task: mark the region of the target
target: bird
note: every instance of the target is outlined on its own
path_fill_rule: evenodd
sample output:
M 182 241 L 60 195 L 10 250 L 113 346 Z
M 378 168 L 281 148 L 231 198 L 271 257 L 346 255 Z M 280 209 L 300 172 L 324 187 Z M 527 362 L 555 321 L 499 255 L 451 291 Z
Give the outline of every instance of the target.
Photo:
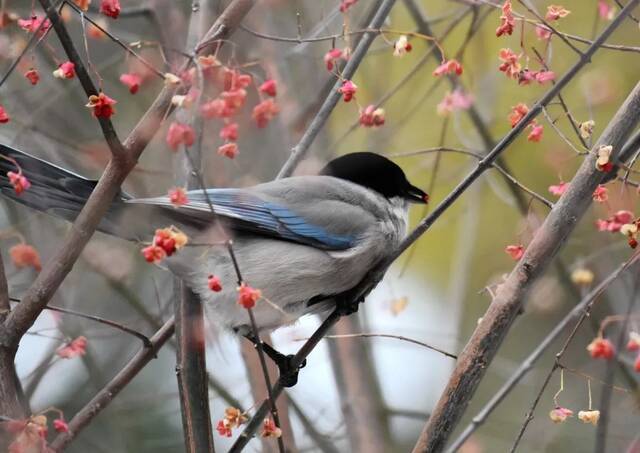
M 238 304 L 237 284 L 240 270 L 242 282 L 259 289 L 265 302 L 256 304 L 252 310 L 258 331 L 268 331 L 291 324 L 303 315 L 328 312 L 345 301 L 350 293 L 374 267 L 392 254 L 407 234 L 409 203 L 428 203 L 428 194 L 410 183 L 401 167 L 386 157 L 372 152 L 353 152 L 333 159 L 316 175 L 292 176 L 243 188 L 210 188 L 187 191 L 187 202 L 175 207 L 169 197 L 138 198 L 121 191 L 115 197 L 97 230 L 131 241 L 148 243 L 156 230 L 170 226 L 187 235 L 189 244 L 163 261 L 171 272 L 184 281 L 202 302 L 207 318 L 216 324 L 256 342 L 246 309 Z M 78 215 L 97 182 L 5 145 L 0 146 L 0 190 L 3 196 L 34 209 L 71 221 Z M 265 344 L 265 351 L 276 363 L 282 372 L 291 374 L 289 382 L 295 384 L 297 374 L 288 372 L 288 357 Z M 30 187 L 18 194 L 6 175 L 17 170 L 30 181 Z M 213 291 L 208 284 L 214 275 L 220 283 L 220 291 Z M 347 313 L 357 310 L 357 302 Z

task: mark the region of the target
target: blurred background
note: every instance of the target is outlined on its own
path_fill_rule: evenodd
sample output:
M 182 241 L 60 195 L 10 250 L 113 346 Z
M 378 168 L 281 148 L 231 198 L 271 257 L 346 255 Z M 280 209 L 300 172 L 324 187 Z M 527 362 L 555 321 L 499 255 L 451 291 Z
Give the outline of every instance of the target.
M 441 58 L 430 41 L 410 35 L 412 51 L 400 58 L 393 55 L 394 32 L 378 37 L 352 80 L 358 85 L 357 102 L 340 102 L 297 173 L 313 173 L 331 157 L 364 149 L 395 157 L 411 181 L 430 192 L 432 208 L 476 165 L 476 158 L 448 151 L 423 152 L 441 146 L 483 154 L 511 128 L 507 115 L 516 103 L 534 104 L 551 84 L 520 85 L 497 70 L 501 47 L 527 52 L 521 63 L 540 70 L 536 50 L 558 77 L 566 72 L 579 56 L 555 35 L 549 42 L 537 38 L 534 25 L 517 23 L 514 35 L 496 38 L 500 9 L 478 0 L 398 0 L 384 29 L 436 36 L 447 57 L 461 60 L 465 72 L 456 80 L 431 75 Z M 335 334 L 367 332 L 409 337 L 457 355 L 491 301 L 491 291 L 515 265 L 504 247 L 527 243 L 549 209 L 490 169 L 394 266 L 357 314 L 340 322 Z M 363 430 L 381 451 L 410 451 L 447 380 L 455 361 L 428 349 L 393 338 L 326 338 L 310 356 L 297 386 L 287 391 L 286 444 L 296 451 L 358 451 L 356 430 Z M 259 100 L 254 89 L 240 117 L 239 156 L 232 161 L 218 155 L 220 123 L 206 122 L 202 166 L 208 187 L 245 186 L 274 178 L 335 81 L 322 60 L 328 49 L 354 47 L 358 34 L 330 41 L 294 43 L 260 38 L 251 31 L 273 36 L 314 38 L 362 29 L 379 1 L 361 0 L 342 15 L 338 0 L 259 1 L 218 59 L 260 80 L 277 79 L 280 114 L 263 130 L 253 126 L 250 107 Z M 54 32 L 27 54 L 0 91 L 0 102 L 11 114 L 11 123 L 0 126 L 0 141 L 92 178 L 97 178 L 110 156 L 97 123 L 84 106 L 86 99 L 77 79 L 59 80 L 49 75 L 65 57 Z M 574 288 L 569 275 L 576 269 L 590 269 L 597 284 L 632 254 L 623 235 L 597 231 L 594 223 L 621 209 L 637 212 L 637 191 L 615 181 L 608 184 L 609 202 L 594 204 L 564 248 L 556 264 L 539 281 L 485 377 L 453 439 L 588 288 Z M 16 366 L 34 413 L 54 405 L 70 419 L 138 350 L 141 342 L 130 336 L 80 318 L 46 311 L 20 343 Z M 173 280 L 167 270 L 145 263 L 137 245 L 97 233 L 53 300 L 52 304 L 112 319 L 150 336 L 173 312 Z M 184 448 L 175 373 L 175 347 L 168 343 L 160 353 L 67 449 L 71 452 L 183 452 Z M 625 49 L 601 49 L 561 95 L 576 124 L 595 120 L 594 139 L 600 134 L 640 75 L 638 22 L 628 18 L 608 41 Z M 191 2 L 161 0 L 123 1 L 119 20 L 105 20 L 94 5 L 89 12 L 125 43 L 139 43 L 137 50 L 163 72 L 174 70 L 185 47 Z M 525 187 L 554 202 L 548 187 L 570 179 L 583 159 L 559 134 L 563 134 L 580 150 L 580 143 L 559 101 L 538 119 L 545 132 L 537 144 L 522 136 L 504 154 L 504 167 Z M 231 404 L 250 409 L 262 391 L 260 379 L 252 386 L 248 370 L 256 362 L 236 338 L 211 326 L 207 336 L 207 364 L 213 385 L 209 393 L 214 426 Z M 103 90 L 118 101 L 114 123 L 120 137 L 124 139 L 160 91 L 163 82 L 151 73 L 134 96 L 119 81 L 120 74 L 143 70 L 138 62 L 100 33 L 86 38 L 92 67 L 99 73 Z M 70 224 L 2 200 L 0 204 L 0 243 L 13 297 L 20 297 L 36 276 L 35 269 L 13 267 L 7 250 L 21 240 L 36 247 L 44 263 L 58 247 Z M 563 334 L 526 377 L 460 450 L 468 453 L 508 451 L 564 339 Z M 638 270 L 626 274 L 609 287 L 565 355 L 564 364 L 590 377 L 595 408 L 603 391 L 607 361 L 592 359 L 586 350 L 604 316 L 626 312 Z M 543 397 L 518 451 L 591 451 L 597 428 L 574 419 L 556 426 L 547 417 L 560 383 L 557 373 Z M 615 370 L 613 398 L 607 451 L 639 451 L 638 373 L 633 371 L 633 355 L 622 353 L 623 364 Z M 182 157 L 165 144 L 166 121 L 125 184 L 124 190 L 140 197 L 167 193 L 183 172 Z M 620 9 L 615 1 L 564 0 L 562 5 L 572 13 L 556 23 L 560 31 L 591 41 Z M 294 353 L 321 322 L 309 317 L 272 335 L 273 344 L 284 353 Z M 0 61 L 3 74 L 25 46 L 29 35 L 12 22 L 0 29 Z M 576 411 L 588 408 L 588 393 L 585 375 L 565 373 L 561 404 Z M 386 110 L 384 127 L 358 127 L 358 108 L 379 104 Z M 66 361 L 55 354 L 58 348 L 82 334 L 88 341 L 86 355 Z M 438 114 L 438 104 L 455 89 L 474 100 L 471 107 Z M 65 7 L 66 23 L 78 48 L 83 49 L 83 24 L 76 13 Z M 31 14 L 31 2 L 3 1 L 4 11 L 27 19 Z M 246 451 L 276 451 L 275 442 L 255 439 Z M 209 11 L 211 24 L 226 1 L 199 2 Z M 42 80 L 31 87 L 22 73 L 37 66 Z M 543 16 L 551 2 L 531 0 L 523 2 Z M 217 450 L 226 451 L 239 431 L 230 440 L 214 433 Z M 413 225 L 428 211 L 415 206 L 410 217 Z M 514 1 L 514 11 L 535 19 L 522 4 Z M 612 337 L 619 327 L 615 324 L 606 330 Z M 570 41 L 582 50 L 587 44 Z

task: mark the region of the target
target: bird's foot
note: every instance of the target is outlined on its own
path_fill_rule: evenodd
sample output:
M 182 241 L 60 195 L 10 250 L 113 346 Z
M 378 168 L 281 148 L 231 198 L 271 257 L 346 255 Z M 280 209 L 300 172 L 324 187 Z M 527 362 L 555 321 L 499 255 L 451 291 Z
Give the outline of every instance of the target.
M 294 355 L 285 355 L 278 352 L 278 358 L 271 357 L 279 370 L 280 377 L 280 381 L 284 387 L 289 388 L 295 386 L 298 380 L 299 370 L 306 365 L 306 359 L 297 367 L 294 366 Z
M 304 359 L 300 365 L 296 367 L 294 364 L 294 355 L 284 355 L 267 343 L 262 342 L 261 344 L 264 352 L 275 364 L 278 367 L 280 380 L 283 386 L 289 388 L 295 386 L 298 380 L 299 369 L 306 367 L 306 359 Z M 253 343 L 255 347 L 258 347 L 258 342 L 253 335 L 245 335 L 246 338 Z
M 336 311 L 339 316 L 347 316 L 357 312 L 359 307 L 360 303 L 364 302 L 364 298 L 355 299 L 347 296 L 341 298 L 337 300 L 336 307 Z

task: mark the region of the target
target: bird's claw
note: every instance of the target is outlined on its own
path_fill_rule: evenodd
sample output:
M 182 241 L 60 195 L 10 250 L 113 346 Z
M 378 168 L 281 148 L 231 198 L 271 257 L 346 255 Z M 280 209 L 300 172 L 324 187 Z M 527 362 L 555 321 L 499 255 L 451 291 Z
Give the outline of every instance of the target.
M 336 305 L 336 311 L 339 316 L 347 316 L 357 312 L 359 308 L 360 303 L 364 302 L 364 298 L 355 299 L 346 297 L 339 300 Z
M 280 354 L 280 356 L 273 359 L 278 368 L 282 385 L 287 388 L 295 386 L 298 380 L 299 369 L 306 367 L 306 359 L 303 360 L 301 364 L 297 367 L 293 366 L 294 355 L 286 355 Z

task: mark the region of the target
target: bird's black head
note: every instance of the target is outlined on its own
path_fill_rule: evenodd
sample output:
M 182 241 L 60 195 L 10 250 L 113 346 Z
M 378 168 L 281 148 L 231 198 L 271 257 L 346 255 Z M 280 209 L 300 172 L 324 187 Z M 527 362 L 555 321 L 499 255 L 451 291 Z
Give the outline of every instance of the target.
M 402 169 L 396 164 L 384 156 L 369 152 L 358 152 L 345 155 L 332 160 L 321 170 L 320 174 L 331 176 L 346 180 L 376 191 L 386 197 L 401 197 L 415 203 L 428 203 L 428 195 L 420 189 L 412 185 L 407 179 Z

